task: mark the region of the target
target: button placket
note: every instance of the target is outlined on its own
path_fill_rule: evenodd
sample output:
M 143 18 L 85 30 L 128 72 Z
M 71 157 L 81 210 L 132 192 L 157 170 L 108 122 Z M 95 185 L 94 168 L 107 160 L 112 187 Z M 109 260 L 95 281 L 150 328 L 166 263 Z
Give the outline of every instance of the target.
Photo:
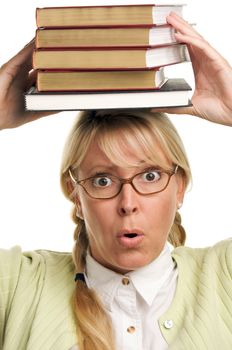
M 116 300 L 115 300 L 117 304 L 124 312 L 122 316 L 120 321 L 119 321 L 122 332 L 122 340 L 123 348 L 130 350 L 141 350 L 141 328 L 140 321 L 137 309 L 136 300 L 136 291 L 131 280 L 129 276 L 122 276 L 117 290 L 116 296 Z

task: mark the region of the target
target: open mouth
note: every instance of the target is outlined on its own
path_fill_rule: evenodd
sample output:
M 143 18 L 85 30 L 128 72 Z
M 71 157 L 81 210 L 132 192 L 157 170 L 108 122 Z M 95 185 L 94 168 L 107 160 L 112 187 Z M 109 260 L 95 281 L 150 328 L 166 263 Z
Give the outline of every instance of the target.
M 138 230 L 130 230 L 132 231 L 126 230 L 122 230 L 118 235 L 117 237 L 118 241 L 123 247 L 130 248 L 134 248 L 138 246 L 142 242 L 144 237 L 144 233 L 142 231 Z
M 136 233 L 127 233 L 122 236 L 129 238 L 134 238 L 138 236 L 138 234 Z

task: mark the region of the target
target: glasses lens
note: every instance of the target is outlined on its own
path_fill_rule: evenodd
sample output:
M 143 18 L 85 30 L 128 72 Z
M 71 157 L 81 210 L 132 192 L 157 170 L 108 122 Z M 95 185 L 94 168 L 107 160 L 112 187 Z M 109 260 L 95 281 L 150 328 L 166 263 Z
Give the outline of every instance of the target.
M 120 180 L 118 180 L 118 178 L 111 176 L 96 176 L 85 181 L 84 186 L 89 195 L 95 198 L 109 198 L 115 196 L 118 192 L 120 188 Z
M 169 176 L 167 173 L 161 172 L 157 170 L 151 170 L 144 172 L 135 176 L 133 180 L 133 184 L 137 191 L 143 194 L 146 194 L 158 192 L 162 191 L 166 186 L 169 180 Z

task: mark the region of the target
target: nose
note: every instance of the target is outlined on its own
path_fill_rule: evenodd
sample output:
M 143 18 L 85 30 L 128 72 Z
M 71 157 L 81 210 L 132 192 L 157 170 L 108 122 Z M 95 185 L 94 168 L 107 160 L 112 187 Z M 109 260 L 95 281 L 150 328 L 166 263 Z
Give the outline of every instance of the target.
M 118 211 L 121 216 L 124 216 L 134 214 L 138 212 L 138 195 L 134 189 L 133 188 L 131 184 L 123 184 L 122 188 L 118 196 Z

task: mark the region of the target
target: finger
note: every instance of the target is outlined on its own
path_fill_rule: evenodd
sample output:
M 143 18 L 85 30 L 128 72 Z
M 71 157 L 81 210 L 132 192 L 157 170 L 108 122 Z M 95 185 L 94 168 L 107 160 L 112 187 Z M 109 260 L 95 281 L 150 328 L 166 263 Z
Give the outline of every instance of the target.
M 176 19 L 176 21 L 180 22 L 186 25 L 191 26 L 182 16 L 180 16 L 175 12 L 171 11 L 169 15 L 168 14 L 168 18 L 170 15 L 170 18 Z
M 154 108 L 150 111 L 155 112 L 161 113 L 160 112 L 164 113 L 175 114 L 179 114 L 177 115 L 184 114 L 195 115 L 193 106 L 182 106 L 184 107 L 180 107 L 162 108 Z
M 176 13 L 172 11 L 171 11 L 169 15 L 167 16 L 171 21 L 172 19 L 175 20 L 177 22 L 181 23 L 189 27 L 189 28 L 194 30 L 194 29 L 191 24 L 182 17 L 180 16 Z
M 204 53 L 205 53 L 208 59 L 216 60 L 217 59 L 222 58 L 222 56 L 207 42 L 204 39 L 180 33 L 175 33 L 175 36 L 177 40 L 183 42 L 187 44 L 195 47 L 199 49 Z M 191 47 L 190 50 L 191 52 Z
M 187 22 L 182 18 L 176 15 L 175 13 L 171 13 L 168 17 L 167 15 L 167 22 L 171 25 L 176 29 L 176 31 L 193 36 L 198 37 L 202 37 L 193 27 L 192 25 Z

